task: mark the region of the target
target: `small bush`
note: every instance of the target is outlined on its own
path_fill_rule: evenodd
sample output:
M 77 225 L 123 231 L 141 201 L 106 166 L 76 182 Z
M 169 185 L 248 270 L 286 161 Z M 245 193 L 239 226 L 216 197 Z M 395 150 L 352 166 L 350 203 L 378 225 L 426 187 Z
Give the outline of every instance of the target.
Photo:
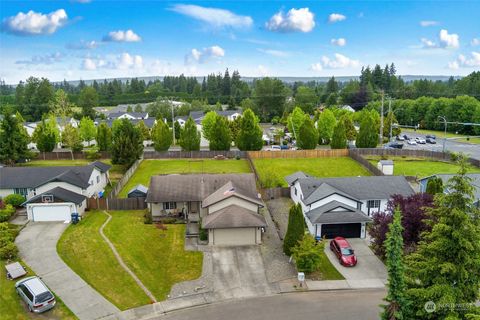
M 166 224 L 174 224 L 178 221 L 177 220 L 176 218 L 166 217 L 168 218 L 161 218 L 159 221 L 159 223 Z
M 239 155 L 236 155 L 235 159 L 238 160 L 240 160 L 241 159 Z
M 4 222 L 9 220 L 11 216 L 15 213 L 15 209 L 12 205 L 8 204 L 7 204 L 4 209 L 1 209 L 0 212 L 0 222 Z
M 20 207 L 21 204 L 26 200 L 24 196 L 19 194 L 11 194 L 7 196 L 2 200 L 4 201 L 6 205 L 11 205 L 14 207 Z
M 304 236 L 302 240 L 292 249 L 292 255 L 295 261 L 298 271 L 303 272 L 310 273 L 314 272 L 318 270 L 320 266 L 323 252 L 324 251 L 325 241 L 323 241 L 317 244 L 313 236 L 309 234 Z
M 199 239 L 202 241 L 207 241 L 208 239 L 208 231 L 206 229 L 200 228 L 199 231 Z
M 93 161 L 97 160 L 101 158 L 101 154 L 99 152 L 98 148 L 94 147 L 90 149 L 85 151 L 86 156 L 87 160 L 92 161 Z
M 18 254 L 18 249 L 14 243 L 12 242 L 11 242 L 6 245 L 0 248 L 0 259 L 5 260 L 11 260 L 16 258 Z
M 153 220 L 152 218 L 152 214 L 150 212 L 146 212 L 148 213 L 145 213 L 144 218 L 144 224 L 152 224 Z

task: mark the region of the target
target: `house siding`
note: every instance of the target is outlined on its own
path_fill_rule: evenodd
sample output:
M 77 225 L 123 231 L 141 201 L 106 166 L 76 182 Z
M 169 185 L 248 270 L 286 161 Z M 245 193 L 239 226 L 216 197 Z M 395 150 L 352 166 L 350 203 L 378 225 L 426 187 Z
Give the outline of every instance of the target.
M 253 203 L 234 196 L 231 197 L 211 205 L 208 208 L 208 214 L 211 214 L 219 210 L 231 205 L 237 205 L 252 211 L 254 212 L 258 212 L 258 205 Z

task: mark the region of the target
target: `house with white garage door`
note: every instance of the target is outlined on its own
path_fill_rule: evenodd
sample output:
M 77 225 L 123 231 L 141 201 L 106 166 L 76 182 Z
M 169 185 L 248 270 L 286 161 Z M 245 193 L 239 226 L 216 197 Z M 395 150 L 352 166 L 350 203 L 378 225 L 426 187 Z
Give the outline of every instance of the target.
M 0 197 L 4 197 L 10 194 L 20 194 L 24 196 L 26 200 L 25 204 L 27 208 L 28 217 L 37 221 L 59 221 L 70 220 L 71 214 L 75 212 L 81 214 L 84 212 L 86 205 L 86 198 L 101 196 L 109 180 L 108 171 L 111 166 L 99 161 L 97 161 L 85 166 L 30 167 L 0 167 Z M 36 209 L 37 215 L 33 214 Z
M 395 195 L 411 196 L 415 192 L 403 176 L 382 176 L 335 178 L 316 178 L 301 172 L 297 172 L 285 178 L 290 187 L 291 199 L 296 203 L 301 204 L 306 224 L 310 233 L 318 238 L 324 237 L 331 238 L 338 236 L 349 238 L 364 238 L 366 234 L 366 224 L 371 221 L 371 217 L 374 212 L 385 211 L 388 201 Z
M 150 211 L 154 220 L 166 216 L 179 216 L 184 218 L 190 223 L 198 222 L 202 228 L 208 230 L 209 245 L 247 245 L 260 244 L 262 240 L 262 231 L 266 226 L 266 221 L 259 211 L 263 204 L 256 190 L 254 174 L 192 174 L 190 175 L 168 175 L 152 176 L 150 182 L 146 199 Z

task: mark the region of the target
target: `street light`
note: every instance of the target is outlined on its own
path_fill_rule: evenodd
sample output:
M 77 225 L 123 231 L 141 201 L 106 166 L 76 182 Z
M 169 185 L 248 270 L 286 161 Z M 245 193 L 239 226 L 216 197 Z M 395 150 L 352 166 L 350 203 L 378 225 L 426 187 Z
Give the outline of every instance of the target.
M 442 116 L 438 116 L 438 119 L 441 119 L 444 123 L 444 134 L 443 149 L 443 153 L 445 153 L 445 149 L 447 137 L 447 122 L 448 124 L 446 117 Z

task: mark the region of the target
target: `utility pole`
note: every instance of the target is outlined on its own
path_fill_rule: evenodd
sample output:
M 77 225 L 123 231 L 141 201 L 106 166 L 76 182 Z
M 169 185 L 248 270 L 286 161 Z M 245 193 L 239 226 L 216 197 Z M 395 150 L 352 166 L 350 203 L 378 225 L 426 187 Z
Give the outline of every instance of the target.
M 447 121 L 446 117 L 442 116 L 438 116 L 438 118 L 442 120 L 444 123 L 444 134 L 443 149 L 443 153 L 445 153 L 446 142 L 447 138 Z
M 173 138 L 173 142 L 174 146 L 176 144 L 175 127 L 174 115 L 174 111 L 173 102 L 172 104 L 170 100 L 167 101 L 169 101 L 171 105 L 172 117 L 172 128 Z
M 381 93 L 382 97 L 381 104 L 381 111 L 380 116 L 381 114 L 380 121 L 380 127 L 379 142 L 380 146 L 383 142 L 383 136 L 384 118 L 384 92 L 382 89 Z
M 389 96 L 389 111 L 388 116 L 390 116 L 390 120 L 389 118 L 390 123 L 389 124 L 390 128 L 389 133 L 389 140 L 391 143 L 392 139 L 392 135 L 393 119 L 393 115 L 391 111 L 391 99 Z

